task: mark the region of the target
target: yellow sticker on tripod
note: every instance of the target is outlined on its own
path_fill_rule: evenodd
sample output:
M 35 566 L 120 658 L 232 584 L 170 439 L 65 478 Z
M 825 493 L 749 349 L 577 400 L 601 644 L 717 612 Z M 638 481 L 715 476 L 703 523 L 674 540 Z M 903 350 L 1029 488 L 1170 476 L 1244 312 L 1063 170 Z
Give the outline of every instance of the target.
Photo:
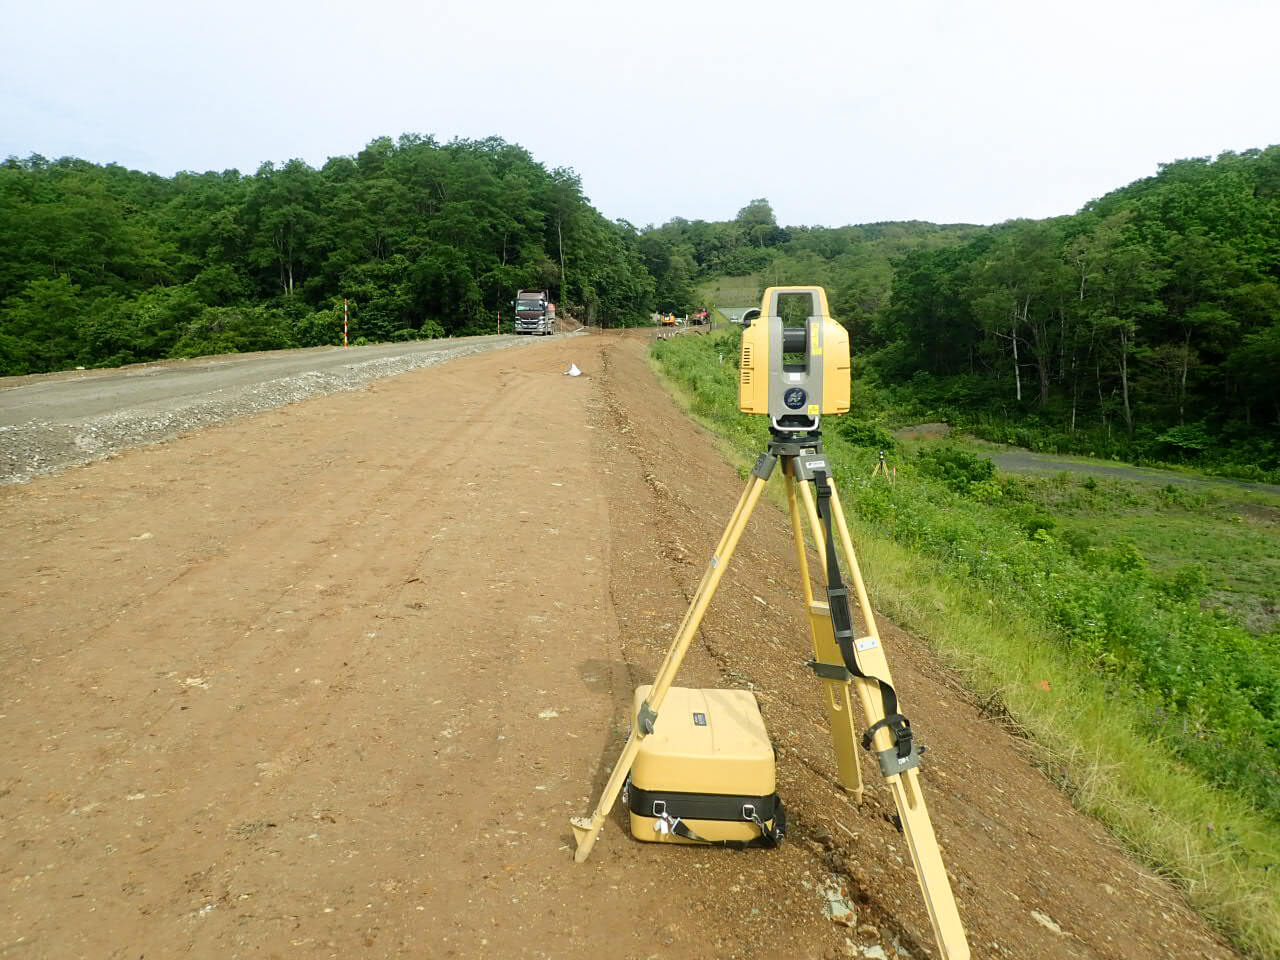
M 821 356 L 823 352 L 822 346 L 818 345 L 813 346 L 812 355 L 815 356 Z
M 808 416 L 817 416 L 820 412 L 819 405 L 815 404 L 809 404 L 808 407 Z

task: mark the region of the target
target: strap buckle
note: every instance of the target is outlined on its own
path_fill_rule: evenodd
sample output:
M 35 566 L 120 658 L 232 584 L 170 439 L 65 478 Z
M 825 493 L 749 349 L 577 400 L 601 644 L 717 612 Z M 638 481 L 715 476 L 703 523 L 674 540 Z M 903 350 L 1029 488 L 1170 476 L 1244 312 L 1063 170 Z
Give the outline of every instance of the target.
M 898 756 L 902 758 L 910 756 L 913 751 L 913 736 L 910 721 L 899 712 L 885 717 L 868 727 L 862 738 L 863 749 L 870 750 L 874 734 L 882 727 L 888 729 L 892 737 Z
M 878 721 L 866 730 L 862 739 L 864 749 L 871 750 L 873 737 L 877 730 L 883 727 L 889 730 L 893 738 L 894 745 L 888 749 L 876 753 L 884 777 L 904 773 L 908 770 L 919 766 L 921 756 L 926 748 L 915 743 L 909 720 L 905 716 L 895 713 Z

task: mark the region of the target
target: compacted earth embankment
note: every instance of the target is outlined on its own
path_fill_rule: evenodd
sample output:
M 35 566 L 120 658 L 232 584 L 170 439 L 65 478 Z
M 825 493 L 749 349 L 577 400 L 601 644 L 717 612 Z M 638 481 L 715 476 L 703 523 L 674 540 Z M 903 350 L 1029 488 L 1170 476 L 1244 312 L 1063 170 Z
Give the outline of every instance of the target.
M 659 387 L 645 359 L 650 332 L 560 339 L 464 358 L 242 418 L 0 490 L 0 607 L 6 626 L 0 641 L 0 884 L 5 892 L 0 945 L 17 956 L 789 957 L 936 957 L 911 864 L 877 775 L 861 808 L 842 795 L 812 673 L 786 519 L 768 503 L 758 509 L 680 677 L 685 685 L 753 687 L 778 750 L 779 789 L 788 805 L 792 834 L 779 850 L 741 852 L 636 843 L 616 811 L 587 864 L 573 864 L 568 817 L 588 812 L 623 742 L 633 686 L 651 680 L 743 482 Z M 983 713 L 918 640 L 881 623 L 896 681 L 917 733 L 931 748 L 921 777 L 975 957 L 1147 958 L 1234 956 L 1167 884 L 1136 864 L 1039 774 L 1021 743 Z

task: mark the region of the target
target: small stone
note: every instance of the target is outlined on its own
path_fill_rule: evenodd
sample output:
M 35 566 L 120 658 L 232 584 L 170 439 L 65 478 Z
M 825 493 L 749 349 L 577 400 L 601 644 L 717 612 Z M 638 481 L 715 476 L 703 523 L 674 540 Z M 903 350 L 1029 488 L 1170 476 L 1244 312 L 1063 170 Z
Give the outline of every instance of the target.
M 856 932 L 859 936 L 868 940 L 879 940 L 880 933 L 877 927 L 867 923 L 859 925 Z
M 1049 916 L 1036 910 L 1032 910 L 1031 915 L 1038 923 L 1055 933 L 1059 935 L 1064 935 L 1062 928 Z
M 852 928 L 857 924 L 857 915 L 856 908 L 846 899 L 840 886 L 836 880 L 833 878 L 819 890 L 824 899 L 824 912 L 833 923 Z
M 887 960 L 887 955 L 883 947 L 878 944 L 874 945 L 864 946 L 862 950 L 863 957 L 873 960 Z

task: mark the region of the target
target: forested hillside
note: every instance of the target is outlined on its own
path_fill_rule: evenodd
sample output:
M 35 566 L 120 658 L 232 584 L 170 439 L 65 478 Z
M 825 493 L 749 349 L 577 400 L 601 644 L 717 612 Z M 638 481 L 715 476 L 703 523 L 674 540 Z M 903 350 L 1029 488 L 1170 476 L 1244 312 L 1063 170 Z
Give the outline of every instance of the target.
M 611 325 L 637 322 L 652 307 L 653 281 L 638 256 L 638 233 L 626 223 L 609 222 L 590 205 L 573 170 L 544 168 L 524 149 L 496 138 L 440 144 L 428 136 L 376 139 L 354 157 L 332 157 L 319 171 L 296 159 L 281 166 L 265 163 L 251 176 L 236 171 L 179 174 L 170 178 L 75 159 L 9 158 L 0 173 L 0 374 L 39 372 L 79 365 L 112 365 L 145 359 L 341 342 L 341 298 L 350 298 L 352 337 L 378 340 L 493 331 L 497 311 L 508 305 L 519 287 L 549 287 L 558 301 L 585 320 Z
M 988 438 L 1038 449 L 1172 462 L 1262 479 L 1280 477 L 1280 147 L 1177 161 L 1064 217 L 984 227 L 907 222 L 838 227 L 780 226 L 767 200 L 752 200 L 729 222 L 674 220 L 642 230 L 607 220 L 588 203 L 572 170 L 544 168 L 523 149 L 496 138 L 440 144 L 428 136 L 377 139 L 354 157 L 333 157 L 319 171 L 298 160 L 245 175 L 232 171 L 163 177 L 75 159 L 9 158 L 0 170 L 0 375 L 216 352 L 334 343 L 340 336 L 340 300 L 351 298 L 352 337 L 379 340 L 488 331 L 519 286 L 545 287 L 580 318 L 610 326 L 640 322 L 653 308 L 684 313 L 700 306 L 699 285 L 714 277 L 752 275 L 758 284 L 819 283 L 828 288 L 834 313 L 850 327 L 857 357 L 859 410 L 866 416 L 944 419 Z
M 916 249 L 939 249 L 960 243 L 988 229 L 969 225 L 940 225 L 917 221 L 879 223 L 831 228 L 819 226 L 779 226 L 768 200 L 760 197 L 747 204 L 731 221 L 713 222 L 675 218 L 659 227 L 644 230 L 640 243 L 641 254 L 656 281 L 658 308 L 683 313 L 700 304 L 699 282 L 715 276 L 757 275 L 761 286 L 786 283 L 826 285 L 835 315 L 854 330 L 861 330 L 886 306 L 890 293 L 894 259 Z
M 1280 466 L 1280 225 L 1280 146 L 1258 151 L 1170 163 L 1158 173 L 1092 202 L 1073 217 L 1004 223 L 954 251 L 912 253 L 896 266 L 893 302 L 871 326 L 869 337 L 880 350 L 873 363 L 885 383 L 909 379 L 921 400 L 970 410 L 971 425 L 997 440 L 1013 425 L 1015 438 L 1035 448 L 1174 459 L 1208 453 L 1218 461 L 1273 470 Z
M 1074 215 L 976 228 L 913 223 L 834 228 L 777 226 L 766 201 L 754 201 L 729 223 L 671 222 L 642 236 L 641 249 L 658 282 L 658 296 L 677 310 L 699 281 L 713 275 L 753 273 L 760 287 L 775 283 L 821 283 L 829 288 L 833 312 L 850 327 L 863 378 L 858 398 L 862 411 L 950 421 L 990 439 L 1016 442 L 1034 449 L 1167 462 L 1192 461 L 1205 468 L 1263 480 L 1280 474 L 1280 148 L 1166 163 L 1157 174 L 1096 199 Z M 752 241 L 723 253 L 716 240 L 740 235 Z

